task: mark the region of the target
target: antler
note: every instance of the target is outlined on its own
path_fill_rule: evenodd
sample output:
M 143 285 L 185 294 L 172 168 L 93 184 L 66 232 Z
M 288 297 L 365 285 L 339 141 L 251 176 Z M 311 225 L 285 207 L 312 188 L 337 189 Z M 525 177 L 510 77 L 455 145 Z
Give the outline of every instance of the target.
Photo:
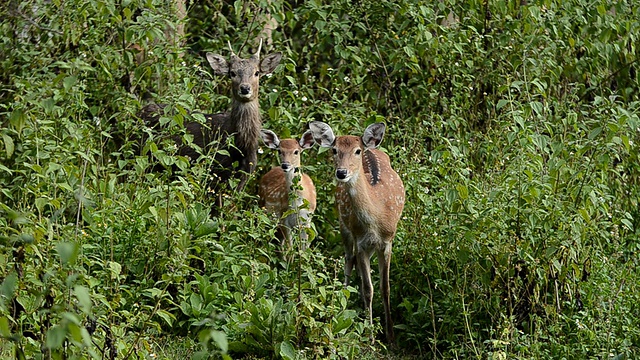
M 253 55 L 256 56 L 258 58 L 260 58 L 260 54 L 263 40 L 262 39 L 261 37 L 260 40 L 259 46 L 257 52 Z
M 228 41 L 228 46 L 231 53 L 231 56 L 237 56 L 234 51 L 230 43 L 230 41 Z

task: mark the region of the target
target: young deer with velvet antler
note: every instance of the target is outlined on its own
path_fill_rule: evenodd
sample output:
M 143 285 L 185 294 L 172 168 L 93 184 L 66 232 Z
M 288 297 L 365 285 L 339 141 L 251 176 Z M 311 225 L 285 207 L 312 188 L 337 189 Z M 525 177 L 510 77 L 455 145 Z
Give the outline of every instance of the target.
M 202 153 L 206 155 L 211 150 L 217 148 L 212 163 L 211 175 L 212 179 L 209 185 L 214 187 L 220 183 L 225 182 L 233 176 L 240 178 L 236 190 L 242 190 L 248 179 L 248 175 L 254 171 L 256 166 L 259 135 L 262 124 L 258 97 L 259 93 L 259 81 L 261 76 L 273 72 L 279 63 L 282 57 L 281 53 L 273 53 L 260 60 L 261 40 L 257 52 L 247 59 L 243 59 L 234 53 L 230 43 L 228 43 L 231 54 L 228 62 L 223 56 L 210 53 L 206 54 L 207 60 L 216 74 L 228 76 L 231 80 L 232 94 L 232 104 L 229 112 L 214 114 L 204 114 L 205 124 L 198 122 L 189 122 L 185 125 L 187 132 L 193 136 L 193 143 L 202 149 Z M 140 117 L 144 119 L 148 126 L 153 127 L 157 125 L 163 105 L 149 104 L 142 111 Z M 180 139 L 176 139 L 180 148 L 179 155 L 187 156 L 194 160 L 198 158 L 200 153 L 192 147 L 183 145 Z M 234 142 L 233 146 L 227 146 L 227 139 L 232 135 Z
M 320 146 L 332 148 L 336 170 L 335 175 L 338 182 L 336 188 L 336 201 L 338 208 L 341 233 L 345 249 L 345 286 L 348 285 L 352 270 L 355 265 L 361 278 L 361 292 L 368 318 L 372 322 L 372 305 L 373 291 L 371 277 L 370 259 L 373 253 L 377 254 L 381 279 L 380 285 L 385 313 L 385 330 L 387 341 L 392 344 L 395 340 L 390 309 L 390 294 L 389 275 L 392 250 L 392 243 L 404 205 L 405 197 L 403 182 L 391 166 L 389 156 L 377 149 L 383 138 L 385 127 L 383 123 L 373 124 L 366 128 L 362 137 L 354 136 L 335 136 L 330 126 L 322 122 L 314 121 L 308 124 L 315 140 Z
M 262 129 L 261 134 L 262 139 L 266 146 L 279 152 L 280 167 L 274 167 L 262 177 L 259 183 L 259 189 L 260 205 L 266 207 L 268 211 L 276 214 L 280 219 L 279 229 L 282 242 L 287 248 L 292 248 L 292 231 L 300 231 L 300 237 L 303 247 L 306 248 L 308 236 L 304 229 L 310 227 L 311 217 L 316 207 L 316 191 L 312 180 L 308 175 L 301 172 L 301 152 L 313 146 L 315 141 L 310 131 L 305 132 L 299 141 L 292 139 L 286 139 L 280 140 L 273 131 Z M 299 189 L 296 190 L 294 180 L 297 176 Z M 284 213 L 289 214 L 283 218 Z

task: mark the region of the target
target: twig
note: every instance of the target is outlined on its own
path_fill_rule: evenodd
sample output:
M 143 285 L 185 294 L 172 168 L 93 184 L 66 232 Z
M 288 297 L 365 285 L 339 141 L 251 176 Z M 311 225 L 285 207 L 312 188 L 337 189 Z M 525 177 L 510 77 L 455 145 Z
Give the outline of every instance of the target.
M 39 24 L 34 20 L 19 10 L 15 9 L 16 8 L 11 8 L 8 12 L 11 16 L 19 17 L 41 30 L 52 32 L 62 36 L 63 32 L 58 30 L 43 26 Z
M 157 301 L 155 306 L 151 313 L 149 315 L 147 319 L 143 324 L 144 324 L 150 321 L 151 319 L 156 313 L 157 312 L 163 297 L 170 283 L 172 282 L 168 281 L 167 282 L 164 288 L 160 294 Z M 140 329 L 140 330 L 137 335 L 123 359 L 129 359 L 136 345 L 140 339 L 142 335 L 142 333 L 144 329 Z
M 371 36 L 372 41 L 377 55 L 380 60 L 383 69 L 385 73 L 386 79 L 389 85 L 389 89 L 396 102 L 398 111 L 399 111 L 402 118 L 405 118 L 401 105 L 396 93 L 393 90 L 393 84 L 390 79 L 390 76 L 387 70 L 387 67 L 382 56 L 376 41 L 375 42 L 375 37 Z M 364 19 L 366 26 L 371 34 L 371 25 L 370 27 L 366 14 L 363 19 Z

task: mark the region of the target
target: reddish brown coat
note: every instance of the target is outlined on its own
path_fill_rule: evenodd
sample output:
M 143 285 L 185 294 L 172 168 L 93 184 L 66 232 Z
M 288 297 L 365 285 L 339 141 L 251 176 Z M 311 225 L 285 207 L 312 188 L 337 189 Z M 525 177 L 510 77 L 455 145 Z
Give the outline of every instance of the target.
M 299 142 L 293 139 L 279 140 L 276 134 L 268 130 L 262 130 L 261 135 L 263 140 L 268 147 L 279 151 L 280 167 L 274 167 L 260 179 L 258 192 L 260 199 L 260 205 L 265 207 L 270 212 L 275 214 L 280 220 L 281 239 L 288 247 L 292 246 L 291 231 L 300 231 L 300 236 L 305 248 L 308 237 L 304 228 L 310 227 L 311 215 L 316 210 L 316 191 L 312 180 L 308 175 L 301 173 L 301 152 L 311 146 L 315 143 L 310 132 L 305 133 Z M 293 194 L 296 177 L 298 181 L 298 185 Z M 293 214 L 286 216 L 283 215 L 293 209 Z
M 325 123 L 314 121 L 309 126 L 315 139 L 321 146 L 333 148 L 335 172 L 338 183 L 336 187 L 336 200 L 339 213 L 340 228 L 345 251 L 345 286 L 348 285 L 352 269 L 356 266 L 361 279 L 361 292 L 369 322 L 372 323 L 372 306 L 373 290 L 371 278 L 370 259 L 373 253 L 377 254 L 381 279 L 380 285 L 385 313 L 385 334 L 389 343 L 393 343 L 395 339 L 391 315 L 389 274 L 392 248 L 392 244 L 405 202 L 405 194 L 403 182 L 391 166 L 389 156 L 377 149 L 383 138 L 385 127 L 382 123 L 372 124 L 365 131 L 362 137 L 352 136 L 335 136 L 332 129 Z

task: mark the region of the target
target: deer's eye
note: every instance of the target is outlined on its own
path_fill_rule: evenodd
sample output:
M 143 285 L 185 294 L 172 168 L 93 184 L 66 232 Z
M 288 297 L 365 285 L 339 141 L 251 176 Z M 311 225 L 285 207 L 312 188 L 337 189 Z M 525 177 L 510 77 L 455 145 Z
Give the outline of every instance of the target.
M 234 71 L 230 71 L 230 77 L 236 77 L 237 75 L 238 74 Z
M 256 71 L 254 75 L 257 77 L 261 74 L 260 73 L 259 71 Z
M 356 149 L 355 153 L 356 155 L 360 155 L 361 153 L 361 149 Z
M 294 155 L 298 155 L 299 154 L 299 150 L 295 150 L 294 153 Z

